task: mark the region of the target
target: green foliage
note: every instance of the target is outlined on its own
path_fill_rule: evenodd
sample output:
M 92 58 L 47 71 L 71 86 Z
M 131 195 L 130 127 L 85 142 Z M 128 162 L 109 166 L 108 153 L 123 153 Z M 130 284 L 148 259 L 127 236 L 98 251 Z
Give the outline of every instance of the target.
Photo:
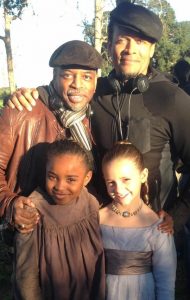
M 28 0 L 0 0 L 0 7 L 3 6 L 8 14 L 15 17 L 16 18 L 20 18 L 21 15 L 24 8 L 28 6 Z
M 4 107 L 3 106 L 4 99 L 5 101 L 10 95 L 10 90 L 7 86 L 7 88 L 0 88 L 0 108 Z

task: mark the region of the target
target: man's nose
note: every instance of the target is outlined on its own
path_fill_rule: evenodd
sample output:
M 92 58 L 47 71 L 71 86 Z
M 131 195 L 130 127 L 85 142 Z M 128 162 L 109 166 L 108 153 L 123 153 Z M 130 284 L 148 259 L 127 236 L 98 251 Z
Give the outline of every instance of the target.
M 82 80 L 80 76 L 75 76 L 73 79 L 71 86 L 77 89 L 81 88 L 82 86 Z
M 135 41 L 133 40 L 128 40 L 125 46 L 125 49 L 122 51 L 128 53 L 126 54 L 131 54 L 135 53 L 136 45 Z

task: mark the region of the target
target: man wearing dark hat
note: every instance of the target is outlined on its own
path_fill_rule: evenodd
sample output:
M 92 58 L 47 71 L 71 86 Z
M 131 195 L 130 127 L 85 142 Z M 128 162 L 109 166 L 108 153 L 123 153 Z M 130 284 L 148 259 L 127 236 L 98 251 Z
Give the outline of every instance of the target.
M 32 210 L 23 209 L 27 206 L 34 207 L 32 201 L 27 197 L 38 185 L 43 187 L 43 178 L 45 174 L 45 151 L 48 143 L 60 138 L 70 138 L 76 140 L 86 149 L 91 150 L 92 146 L 92 141 L 88 125 L 88 119 L 90 115 L 90 110 L 89 103 L 96 89 L 97 77 L 97 69 L 100 68 L 102 60 L 101 56 L 93 47 L 82 41 L 75 41 L 68 42 L 59 47 L 52 55 L 49 63 L 54 69 L 53 79 L 50 85 L 39 88 L 39 92 L 43 99 L 44 103 L 39 100 L 32 112 L 25 110 L 20 112 L 6 107 L 1 111 L 0 120 L 0 138 L 1 142 L 0 151 L 0 217 L 2 217 L 23 233 L 31 231 L 34 225 L 38 220 L 39 216 Z
M 97 169 L 100 164 L 101 158 L 107 149 L 111 148 L 114 143 L 119 140 L 127 139 L 131 142 L 143 153 L 146 167 L 149 169 L 149 193 L 151 205 L 156 212 L 163 208 L 168 211 L 172 210 L 172 214 L 175 220 L 175 227 L 178 231 L 190 215 L 189 191 L 184 195 L 183 200 L 179 201 L 176 206 L 177 194 L 177 182 L 175 174 L 175 165 L 179 157 L 188 168 L 190 164 L 190 142 L 189 137 L 190 119 L 189 117 L 190 105 L 189 97 L 184 92 L 171 82 L 164 76 L 151 67 L 151 59 L 154 54 L 155 44 L 161 37 L 163 28 L 162 23 L 158 16 L 146 8 L 126 1 L 118 5 L 110 14 L 110 20 L 108 28 L 108 37 L 109 51 L 112 58 L 114 68 L 107 78 L 99 78 L 94 99 L 91 103 L 93 112 L 91 119 L 93 137 L 96 143 L 97 163 Z M 26 92 L 31 92 L 34 98 L 37 92 L 33 90 L 22 90 L 20 95 L 18 91 L 12 98 L 16 105 L 19 97 L 20 103 L 25 103 L 24 95 L 31 103 L 35 100 Z M 99 190 L 103 181 L 98 171 L 97 184 Z M 162 223 L 162 230 L 167 229 Z M 28 103 L 26 107 L 31 107 Z
M 107 78 L 103 78 L 98 83 L 95 97 L 92 103 L 92 109 L 94 113 L 92 117 L 92 133 L 97 145 L 98 150 L 101 155 L 117 141 L 127 139 L 135 145 L 143 154 L 146 167 L 149 169 L 149 199 L 152 206 L 155 211 L 163 209 L 170 212 L 174 218 L 174 227 L 178 231 L 186 221 L 190 215 L 190 192 L 188 189 L 184 192 L 183 199 L 177 203 L 177 182 L 175 174 L 175 165 L 179 157 L 188 169 L 190 166 L 190 143 L 189 136 L 190 120 L 189 116 L 190 106 L 190 99 L 182 90 L 168 80 L 160 73 L 151 67 L 150 61 L 154 54 L 155 44 L 161 38 L 162 32 L 162 23 L 158 16 L 144 7 L 126 2 L 123 2 L 114 9 L 110 15 L 110 21 L 108 27 L 108 37 L 109 51 L 112 58 L 114 68 Z M 102 126 L 102 120 L 104 120 L 104 126 Z

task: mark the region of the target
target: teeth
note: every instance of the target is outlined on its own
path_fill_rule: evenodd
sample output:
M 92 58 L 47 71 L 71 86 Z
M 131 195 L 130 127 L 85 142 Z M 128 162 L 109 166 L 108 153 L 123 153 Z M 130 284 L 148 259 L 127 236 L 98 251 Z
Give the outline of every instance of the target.
M 69 95 L 69 97 L 76 98 L 82 98 L 82 96 L 78 95 Z

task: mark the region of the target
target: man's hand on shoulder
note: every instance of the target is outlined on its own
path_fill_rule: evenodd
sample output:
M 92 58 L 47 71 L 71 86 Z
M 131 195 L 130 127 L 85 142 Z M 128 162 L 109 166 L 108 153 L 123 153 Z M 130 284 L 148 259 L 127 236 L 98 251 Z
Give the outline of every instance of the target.
M 13 208 L 13 219 L 15 227 L 18 231 L 22 233 L 26 233 L 31 232 L 34 228 L 34 227 L 38 222 L 40 217 L 38 212 L 34 204 L 30 198 L 22 197 L 24 196 L 20 196 L 15 200 Z
M 36 100 L 38 99 L 39 95 L 37 89 L 33 88 L 19 88 L 11 95 L 7 102 L 7 104 L 10 108 L 14 109 L 15 108 L 20 111 L 22 111 L 24 107 L 25 108 L 29 111 L 32 111 L 32 107 L 36 105 Z
M 159 218 L 163 220 L 162 223 L 161 222 L 158 226 L 158 229 L 164 233 L 173 234 L 174 232 L 174 223 L 172 218 L 168 213 L 163 210 L 159 211 L 158 214 Z

